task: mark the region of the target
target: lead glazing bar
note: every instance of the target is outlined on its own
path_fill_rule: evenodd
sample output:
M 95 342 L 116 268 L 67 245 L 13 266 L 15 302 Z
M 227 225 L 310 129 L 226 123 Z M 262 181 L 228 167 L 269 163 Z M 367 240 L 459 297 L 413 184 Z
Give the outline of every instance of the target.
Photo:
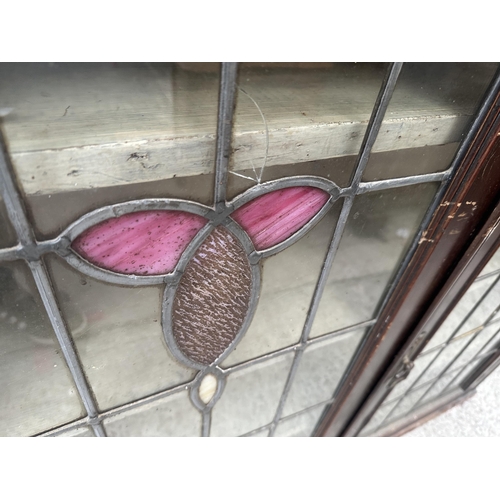
M 18 238 L 22 246 L 33 246 L 34 242 L 34 238 L 32 230 L 27 218 L 22 199 L 13 180 L 14 174 L 10 164 L 10 161 L 4 139 L 3 134 L 0 129 L 0 191 L 6 207 L 9 218 L 14 228 Z
M 360 183 L 357 195 L 388 189 L 404 187 L 414 185 L 431 182 L 439 182 L 448 177 L 450 172 L 447 169 L 446 171 L 434 173 L 417 175 L 400 178 L 396 178 L 378 181 L 362 182 Z
M 236 89 L 237 71 L 237 63 L 222 63 L 221 71 L 220 84 L 218 116 L 215 169 L 215 194 L 214 198 L 215 206 L 218 211 L 223 211 L 225 207 L 229 159 L 231 150 L 232 131 L 234 114 Z
M 65 360 L 67 364 L 93 429 L 97 436 L 106 435 L 100 422 L 92 422 L 98 415 L 97 405 L 84 374 L 77 354 L 60 313 L 48 274 L 41 260 L 29 260 L 28 264 L 30 268 L 48 316 L 61 348 Z M 0 132 L 0 187 L 10 220 L 23 247 L 36 250 L 37 246 L 21 197 L 14 182 L 14 175 L 12 170 L 2 134 Z
M 350 188 L 351 195 L 345 198 L 341 213 L 326 255 L 307 315 L 301 337 L 301 344 L 305 345 L 307 341 L 336 253 L 355 197 L 358 191 L 364 171 L 366 167 L 373 147 L 392 96 L 402 67 L 402 63 L 391 63 L 389 67 L 376 100 L 358 156 Z M 299 349 L 296 353 L 274 418 L 269 431 L 269 436 L 272 437 L 279 421 L 303 353 L 303 349 Z

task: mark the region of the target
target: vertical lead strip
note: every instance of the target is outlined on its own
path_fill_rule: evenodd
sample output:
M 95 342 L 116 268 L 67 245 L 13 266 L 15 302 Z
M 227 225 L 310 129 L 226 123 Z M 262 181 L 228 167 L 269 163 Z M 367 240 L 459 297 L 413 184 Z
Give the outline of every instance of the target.
M 34 242 L 34 237 L 29 223 L 27 219 L 21 199 L 17 191 L 15 184 L 11 175 L 9 166 L 7 162 L 9 158 L 5 144 L 3 134 L 0 129 L 0 191 L 6 207 L 9 218 L 16 232 L 20 243 L 24 246 L 33 246 Z
M 230 160 L 235 103 L 238 63 L 221 63 L 220 87 L 218 109 L 217 137 L 216 142 L 215 175 L 214 202 L 215 208 L 218 213 L 223 212 L 226 207 L 226 198 L 229 158 Z M 202 437 L 209 437 L 210 433 L 211 419 L 211 410 L 202 412 L 202 428 L 201 433 Z
M 269 431 L 269 437 L 273 436 L 279 421 L 302 356 L 327 280 L 355 197 L 358 191 L 362 176 L 366 166 L 386 112 L 402 67 L 402 63 L 391 63 L 388 70 L 375 103 L 374 107 L 360 150 L 350 188 L 351 194 L 346 198 L 320 274 L 305 322 L 301 338 L 301 344 L 295 356 L 274 418 Z M 344 379 L 338 384 L 340 388 Z
M 33 275 L 44 305 L 61 348 L 62 352 L 73 378 L 85 408 L 88 414 L 90 422 L 95 431 L 97 429 L 96 435 L 101 437 L 105 435 L 104 430 L 101 423 L 96 420 L 98 416 L 97 407 L 81 366 L 71 339 L 68 333 L 64 322 L 61 316 L 46 268 L 41 261 L 28 262 Z
M 235 103 L 237 71 L 238 63 L 222 63 L 221 70 L 218 115 L 215 168 L 215 187 L 214 200 L 216 211 L 222 211 L 225 207 L 228 172 L 228 167 L 231 149 L 232 132 Z
M 202 437 L 209 437 L 210 435 L 211 419 L 211 409 L 202 412 Z
M 59 310 L 46 269 L 40 260 L 28 261 L 30 268 L 50 321 L 60 345 L 62 352 L 89 418 L 89 422 L 98 438 L 106 435 L 103 427 L 98 418 L 97 406 L 86 379 L 76 352 Z M 22 245 L 28 247 L 35 247 L 37 243 L 34 238 L 31 226 L 28 221 L 21 197 L 14 182 L 11 167 L 8 163 L 9 159 L 3 136 L 0 130 L 0 190 L 5 203 L 10 220 Z

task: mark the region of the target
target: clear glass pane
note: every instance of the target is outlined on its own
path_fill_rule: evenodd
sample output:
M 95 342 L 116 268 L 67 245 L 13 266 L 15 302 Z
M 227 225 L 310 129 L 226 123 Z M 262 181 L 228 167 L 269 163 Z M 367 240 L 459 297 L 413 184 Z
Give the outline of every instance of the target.
M 88 426 L 84 426 L 66 431 L 57 435 L 57 437 L 95 437 L 94 433 L 90 427 Z
M 211 436 L 238 436 L 259 428 L 270 423 L 273 419 L 286 382 L 294 355 L 290 353 L 267 361 L 255 364 L 247 368 L 239 370 L 229 375 L 224 392 L 212 411 Z
M 340 185 L 347 185 L 377 96 L 386 70 L 386 63 L 244 63 L 240 66 L 233 146 L 232 170 L 229 179 L 229 189 L 233 194 L 258 183 L 279 177 L 301 174 L 325 176 Z
M 498 277 L 493 276 L 473 283 L 440 327 L 426 346 L 424 351 L 428 351 L 433 348 L 447 341 L 453 335 L 458 336 L 462 334 L 473 330 L 483 324 L 500 303 L 500 281 L 497 282 Z M 489 292 L 490 286 L 493 286 Z
M 421 385 L 434 379 L 441 376 L 443 372 L 448 366 L 452 369 L 459 366 L 456 359 L 460 354 L 461 351 L 466 348 L 466 347 L 471 338 L 461 338 L 452 342 L 443 349 L 431 354 L 425 358 L 428 365 L 428 367 L 423 375 L 418 381 L 418 385 Z
M 0 92 L 1 105 L 13 109 L 4 120 L 4 128 L 14 167 L 29 201 L 39 234 L 51 236 L 82 214 L 104 204 L 144 197 L 181 197 L 210 203 L 213 190 L 213 176 L 219 83 L 218 64 L 214 71 L 205 71 L 203 65 L 128 63 L 75 63 L 29 64 L 1 64 L 0 77 L 3 83 Z M 120 188 L 101 191 L 116 186 Z
M 454 367 L 469 363 L 472 359 L 481 353 L 482 354 L 487 351 L 500 336 L 499 331 L 500 327 L 499 323 L 485 328 L 478 333 L 466 337 L 468 344 L 463 353 L 459 356 L 454 364 Z
M 275 437 L 310 437 L 314 431 L 319 420 L 327 406 L 326 404 L 320 406 L 283 420 L 281 420 L 275 431 Z
M 418 404 L 418 406 L 422 406 L 444 395 L 456 386 L 454 384 L 450 386 L 450 382 L 452 382 L 457 375 L 457 371 L 452 371 L 454 372 L 447 373 L 441 377 L 431 385 L 427 393 L 422 398 Z
M 452 158 L 469 126 L 472 117 L 476 111 L 498 66 L 498 63 L 405 63 L 402 69 L 377 139 L 374 146 L 374 152 L 399 150 L 385 166 L 374 154 L 370 159 L 363 177 L 367 181 L 421 174 L 445 170 L 450 166 Z
M 399 399 L 398 399 L 391 402 L 387 402 L 381 405 L 374 414 L 365 426 L 360 434 L 361 437 L 369 436 L 374 433 L 385 420 L 394 407 L 398 404 Z
M 384 425 L 403 417 L 410 412 L 419 401 L 420 399 L 429 388 L 431 384 L 429 384 L 410 392 L 404 397 L 400 401 L 397 406 L 394 407 L 394 411 L 388 415 L 388 417 Z
M 0 198 L 0 248 L 6 248 L 14 246 L 17 244 L 17 237 L 8 217 L 5 205 L 1 197 Z
M 383 298 L 388 286 L 416 233 L 423 217 L 437 190 L 437 185 L 432 183 L 377 192 L 359 196 L 355 201 L 325 288 L 313 326 L 311 337 L 313 337 L 367 320 L 372 319 L 380 302 Z
M 222 365 L 229 366 L 293 344 L 299 341 L 312 297 L 338 216 L 339 204 L 336 204 L 317 226 L 301 239 L 285 250 L 265 260 L 263 266 L 262 283 L 258 307 L 249 329 L 236 349 Z
M 453 379 L 452 383 L 452 387 L 457 387 L 469 377 L 484 360 L 483 356 L 473 360 L 467 365 L 456 372 L 456 378 Z
M 500 270 L 500 249 L 498 249 L 480 273 L 479 276 L 483 276 L 490 273 Z
M 366 330 L 364 329 L 344 334 L 309 346 L 303 354 L 284 408 L 283 416 L 287 416 L 332 398 L 335 390 Z
M 49 256 L 47 262 L 61 308 L 75 342 L 86 373 L 101 409 L 107 409 L 183 383 L 192 379 L 195 372 L 176 361 L 166 347 L 161 326 L 161 310 L 163 287 L 154 286 L 144 287 L 122 287 L 101 282 L 81 274 L 57 257 Z
M 0 436 L 25 436 L 37 434 L 82 417 L 84 413 L 75 387 L 62 355 L 31 274 L 25 263 L 1 263 L 0 268 L 0 378 L 2 385 L 0 392 Z
M 372 153 L 365 171 L 363 180 L 379 180 L 416 175 L 422 175 L 446 170 L 451 164 L 459 145 L 458 141 L 447 144 L 427 146 L 405 149 L 398 149 L 391 151 Z M 383 137 L 379 135 L 380 141 Z
M 105 420 L 104 424 L 108 437 L 195 437 L 201 435 L 201 413 L 190 403 L 188 391 L 184 391 L 172 395 L 150 404 L 138 407 Z

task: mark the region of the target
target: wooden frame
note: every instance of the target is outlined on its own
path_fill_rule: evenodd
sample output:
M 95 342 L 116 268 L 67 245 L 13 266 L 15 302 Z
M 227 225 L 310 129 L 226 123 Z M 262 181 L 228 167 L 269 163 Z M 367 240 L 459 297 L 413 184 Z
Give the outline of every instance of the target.
M 325 414 L 316 431 L 316 436 L 356 436 L 396 383 L 407 376 L 411 368 L 411 362 L 422 349 L 487 262 L 500 243 L 498 196 L 500 192 L 500 92 L 497 88 L 495 96 L 463 160 L 455 172 L 417 248 L 393 292 L 384 307 L 365 344 L 352 364 L 336 399 Z M 492 370 L 500 360 L 488 359 L 480 368 Z M 469 380 L 468 389 L 473 390 L 474 382 Z M 482 370 L 475 371 L 476 379 Z M 465 396 L 462 391 L 456 398 Z

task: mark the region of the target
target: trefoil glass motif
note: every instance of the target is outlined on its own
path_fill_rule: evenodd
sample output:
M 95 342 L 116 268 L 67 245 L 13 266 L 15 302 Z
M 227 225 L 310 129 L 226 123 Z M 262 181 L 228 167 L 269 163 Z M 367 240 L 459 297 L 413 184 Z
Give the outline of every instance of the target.
M 219 363 L 229 355 L 244 335 L 253 317 L 260 292 L 260 260 L 288 247 L 309 231 L 326 213 L 339 196 L 340 190 L 332 181 L 312 176 L 298 176 L 260 184 L 227 203 L 222 215 L 209 206 L 183 200 L 165 199 L 139 200 L 101 208 L 82 217 L 62 234 L 68 245 L 65 259 L 76 268 L 89 275 L 108 282 L 137 286 L 165 283 L 162 310 L 162 327 L 167 346 L 178 361 L 200 370 L 191 389 L 191 401 L 202 411 L 212 407 L 221 395 L 225 384 Z

